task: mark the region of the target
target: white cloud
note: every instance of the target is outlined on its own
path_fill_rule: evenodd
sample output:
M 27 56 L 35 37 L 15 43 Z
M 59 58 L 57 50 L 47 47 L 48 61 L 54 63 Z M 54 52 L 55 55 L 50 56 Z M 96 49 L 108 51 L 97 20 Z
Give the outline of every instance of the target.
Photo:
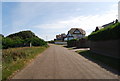
M 65 29 L 67 29 L 66 32 L 67 31 L 71 28 L 75 28 L 73 27 L 77 28 L 81 28 L 85 30 L 88 36 L 93 30 L 94 30 L 96 26 L 101 26 L 110 22 L 111 22 L 117 18 L 116 14 L 117 16 L 117 9 L 112 10 L 112 9 L 108 11 L 107 10 L 104 14 L 90 15 L 86 16 L 82 16 L 74 17 L 68 20 L 64 20 L 52 23 L 53 24 L 45 24 L 34 26 L 35 27 L 39 28 L 50 29 L 55 31 L 60 29 L 61 33 L 62 31 L 61 30 L 65 31 Z
M 55 29 L 64 28 L 65 26 L 64 25 L 66 24 L 62 24 L 58 22 L 59 23 L 51 24 L 45 24 L 33 26 L 33 27 L 37 28 L 48 29 L 48 28 Z
M 117 11 L 117 4 L 113 4 L 115 5 L 111 6 L 111 9 L 102 14 L 91 15 L 87 15 L 87 16 L 82 15 L 75 17 L 71 17 L 68 19 L 64 20 L 60 20 L 53 23 L 42 24 L 38 24 L 31 27 L 36 28 L 40 28 L 37 30 L 41 29 L 48 30 L 48 32 L 43 33 L 45 34 L 40 33 L 40 35 L 37 35 L 43 38 L 43 40 L 44 38 L 45 40 L 47 35 L 47 39 L 52 39 L 55 38 L 55 34 L 51 33 L 52 32 L 58 32 L 58 34 L 61 33 L 65 33 L 63 32 L 67 33 L 67 31 L 71 28 L 75 27 L 76 28 L 81 28 L 85 30 L 88 36 L 93 30 L 94 30 L 96 26 L 100 26 L 108 23 L 116 19 L 117 16 L 116 16 L 118 12 Z M 17 7 L 16 10 L 13 11 L 14 15 L 15 16 L 20 18 L 16 18 L 20 20 L 14 20 L 13 22 L 13 26 L 16 30 L 14 31 L 19 30 L 20 27 L 25 27 L 25 25 L 29 24 L 32 19 L 42 14 L 43 13 L 44 15 L 44 12 L 38 13 L 42 8 L 41 7 L 43 6 L 42 3 L 40 8 L 40 4 L 32 5 L 32 3 L 27 4 L 21 3 L 18 9 Z M 75 10 L 77 11 L 82 10 L 79 8 L 77 9 Z M 96 8 L 98 11 L 100 10 Z M 29 8 L 31 9 L 28 9 Z

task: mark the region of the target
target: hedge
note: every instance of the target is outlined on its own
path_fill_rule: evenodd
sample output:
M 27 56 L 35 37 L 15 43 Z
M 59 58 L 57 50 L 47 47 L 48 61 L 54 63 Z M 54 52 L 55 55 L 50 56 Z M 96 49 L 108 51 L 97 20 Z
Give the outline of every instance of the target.
M 112 25 L 110 25 L 106 27 L 95 32 L 92 32 L 88 37 L 89 40 L 94 41 L 108 40 L 120 39 L 120 23 L 118 23 L 120 22 L 116 23 Z

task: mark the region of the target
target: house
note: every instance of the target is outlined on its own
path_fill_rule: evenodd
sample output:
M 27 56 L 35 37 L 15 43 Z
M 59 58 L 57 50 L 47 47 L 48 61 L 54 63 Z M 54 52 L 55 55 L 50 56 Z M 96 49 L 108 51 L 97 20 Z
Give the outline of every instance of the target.
M 105 28 L 106 27 L 115 23 L 115 21 L 111 22 L 102 26 L 103 27 Z
M 66 34 L 65 33 L 61 33 L 63 34 L 56 35 L 56 40 L 63 41 L 64 41 L 65 37 L 66 39 Z
M 118 7 L 118 20 L 120 23 L 120 2 L 119 0 Z
M 86 32 L 84 30 L 80 28 L 71 28 L 68 32 L 67 36 L 67 40 L 76 39 L 80 39 L 84 37 L 85 37 Z
M 101 29 L 113 24 L 118 21 L 117 20 L 116 18 L 116 21 L 111 22 L 107 24 L 101 26 L 97 26 L 95 30 L 96 31 L 92 31 L 95 32 Z
M 56 35 L 56 40 L 61 40 L 61 35 Z

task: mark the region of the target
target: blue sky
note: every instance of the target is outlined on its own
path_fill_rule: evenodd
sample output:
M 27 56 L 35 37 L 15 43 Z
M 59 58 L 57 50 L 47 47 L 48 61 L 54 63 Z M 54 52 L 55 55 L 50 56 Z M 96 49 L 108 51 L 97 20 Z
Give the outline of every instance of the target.
M 29 30 L 33 31 L 36 35 L 45 40 L 50 40 L 54 39 L 56 35 L 56 34 L 67 33 L 67 31 L 71 28 L 81 28 L 85 30 L 88 36 L 93 30 L 94 30 L 96 26 L 100 26 L 110 22 L 116 19 L 117 18 L 118 10 L 117 8 L 118 4 L 117 2 L 2 2 L 2 34 L 4 34 L 6 36 L 12 33 L 19 32 L 17 31 Z M 47 36 L 47 39 L 46 38 Z

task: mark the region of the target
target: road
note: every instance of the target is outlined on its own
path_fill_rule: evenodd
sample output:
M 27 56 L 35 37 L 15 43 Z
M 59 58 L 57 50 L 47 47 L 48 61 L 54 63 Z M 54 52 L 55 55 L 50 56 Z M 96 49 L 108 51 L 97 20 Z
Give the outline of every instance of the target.
M 103 68 L 102 68 L 98 65 L 86 59 L 80 55 L 74 52 L 75 51 L 68 50 L 68 49 L 58 45 L 50 45 L 50 47 L 45 51 L 41 54 L 39 55 L 29 64 L 22 70 L 15 75 L 12 79 L 118 79 L 118 76 L 108 71 Z

